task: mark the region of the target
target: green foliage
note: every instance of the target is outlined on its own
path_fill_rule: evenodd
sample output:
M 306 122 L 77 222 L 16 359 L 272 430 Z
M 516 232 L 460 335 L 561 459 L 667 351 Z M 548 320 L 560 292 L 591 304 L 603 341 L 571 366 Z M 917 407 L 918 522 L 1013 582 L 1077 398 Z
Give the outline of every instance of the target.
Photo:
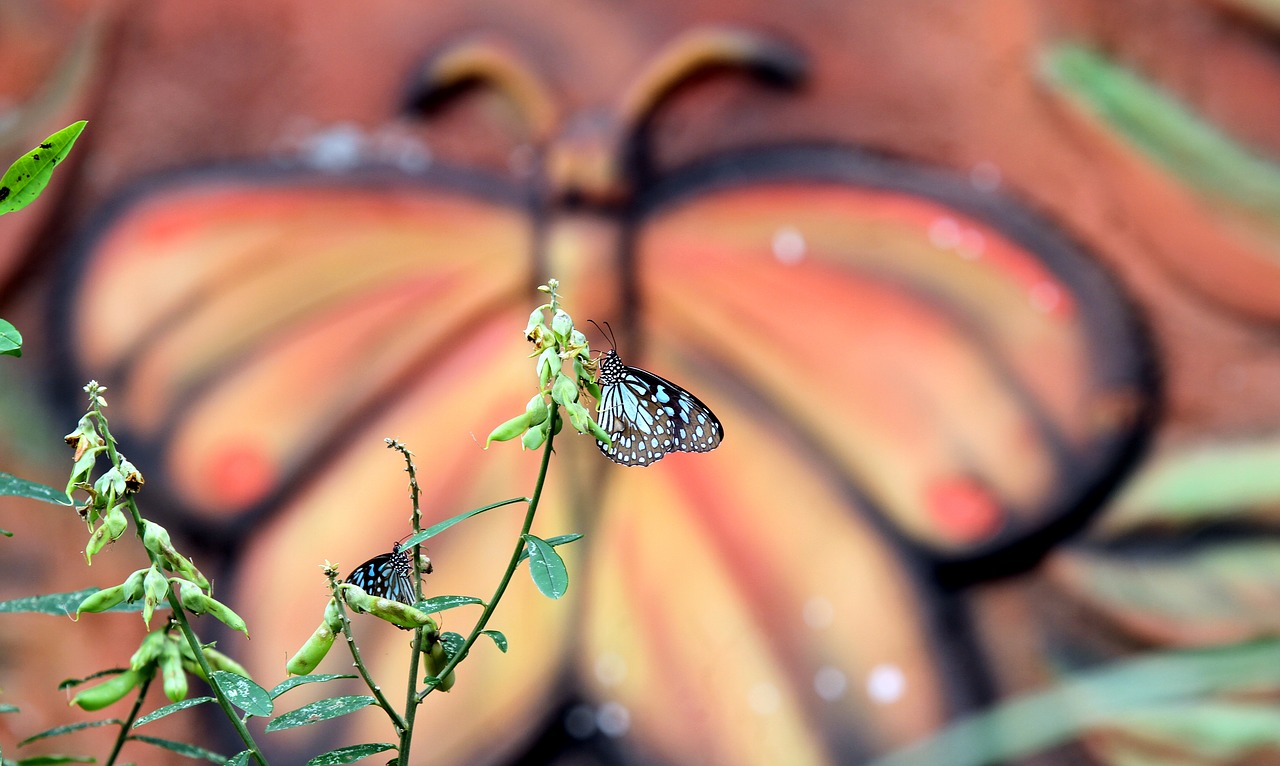
M 0 319 L 0 355 L 7 355 L 16 357 L 20 357 L 22 353 L 22 346 L 23 340 L 21 334 L 16 327 L 4 319 Z
M 63 506 L 71 506 L 72 502 L 65 492 L 34 482 L 20 478 L 0 471 L 0 495 L 17 496 Z M 1 340 L 0 345 L 4 345 Z
M 49 136 L 38 146 L 22 156 L 12 164 L 0 179 L 0 215 L 22 209 L 35 200 L 48 184 L 54 169 L 67 155 L 87 123 L 79 121 Z
M 319 700 L 292 711 L 281 714 L 267 724 L 266 731 L 271 732 L 307 725 L 347 715 L 375 703 L 375 699 L 367 695 L 346 695 Z

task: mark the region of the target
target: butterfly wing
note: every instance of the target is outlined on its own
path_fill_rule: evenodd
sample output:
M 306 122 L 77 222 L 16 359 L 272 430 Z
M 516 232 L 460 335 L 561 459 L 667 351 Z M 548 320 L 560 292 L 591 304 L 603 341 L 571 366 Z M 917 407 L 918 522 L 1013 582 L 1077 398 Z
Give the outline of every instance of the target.
M 723 437 L 723 427 L 712 411 L 690 392 L 659 376 L 641 369 L 623 365 L 611 375 L 602 375 L 603 382 L 599 410 L 599 423 L 611 436 L 612 444 L 597 443 L 603 454 L 621 465 L 648 465 L 675 451 L 706 452 L 718 447 Z
M 412 577 L 412 565 L 407 553 L 400 550 L 397 545 L 391 552 L 378 555 L 363 563 L 349 574 L 345 581 L 359 587 L 367 593 L 375 597 L 392 599 L 406 604 L 414 604 L 415 598 Z

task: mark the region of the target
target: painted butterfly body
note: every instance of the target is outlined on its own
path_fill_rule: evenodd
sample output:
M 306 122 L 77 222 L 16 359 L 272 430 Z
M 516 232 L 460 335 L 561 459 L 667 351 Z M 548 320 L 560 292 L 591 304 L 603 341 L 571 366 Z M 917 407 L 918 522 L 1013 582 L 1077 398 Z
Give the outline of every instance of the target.
M 413 580 L 413 566 L 409 553 L 401 548 L 400 544 L 396 542 L 390 552 L 373 557 L 356 568 L 345 578 L 345 582 L 358 586 L 367 593 L 376 597 L 389 599 L 411 605 L 415 603 L 415 592 Z
M 600 426 L 611 435 L 612 445 L 596 442 L 604 455 L 619 464 L 644 466 L 662 459 L 668 452 L 705 452 L 715 449 L 723 440 L 723 427 L 712 411 L 693 394 L 655 374 L 624 364 L 613 348 L 600 359 L 598 383 L 601 389 L 598 409 Z

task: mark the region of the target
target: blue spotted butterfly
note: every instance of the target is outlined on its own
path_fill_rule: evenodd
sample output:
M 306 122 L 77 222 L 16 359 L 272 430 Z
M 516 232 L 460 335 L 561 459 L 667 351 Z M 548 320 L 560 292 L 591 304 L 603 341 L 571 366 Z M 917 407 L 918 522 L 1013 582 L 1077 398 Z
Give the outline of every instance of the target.
M 413 579 L 413 567 L 409 552 L 403 550 L 397 541 L 389 553 L 383 553 L 368 560 L 356 568 L 345 578 L 345 582 L 358 586 L 367 593 L 378 598 L 385 598 L 411 605 L 416 601 Z M 423 572 L 430 573 L 429 565 Z
M 600 358 L 598 384 L 601 389 L 598 410 L 598 423 L 611 437 L 612 445 L 596 442 L 603 454 L 618 464 L 644 466 L 660 460 L 669 452 L 705 452 L 715 449 L 723 440 L 723 426 L 711 410 L 690 392 L 653 373 L 624 364 L 615 350 L 611 349 Z

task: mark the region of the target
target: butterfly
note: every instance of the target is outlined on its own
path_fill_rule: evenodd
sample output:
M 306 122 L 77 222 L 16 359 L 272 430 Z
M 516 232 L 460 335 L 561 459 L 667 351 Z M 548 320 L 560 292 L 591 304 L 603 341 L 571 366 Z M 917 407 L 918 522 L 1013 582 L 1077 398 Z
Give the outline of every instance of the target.
M 390 599 L 411 605 L 416 601 L 413 579 L 413 566 L 409 553 L 401 548 L 397 541 L 389 553 L 384 553 L 373 557 L 356 568 L 345 578 L 345 582 L 358 586 L 372 596 Z M 429 567 L 425 572 L 430 573 Z
M 644 466 L 662 459 L 668 452 L 705 452 L 715 449 L 723 440 L 723 426 L 711 410 L 693 394 L 660 376 L 624 363 L 612 347 L 599 361 L 598 385 L 602 388 L 598 406 L 599 424 L 611 436 L 612 444 L 597 443 L 602 453 L 617 464 Z

